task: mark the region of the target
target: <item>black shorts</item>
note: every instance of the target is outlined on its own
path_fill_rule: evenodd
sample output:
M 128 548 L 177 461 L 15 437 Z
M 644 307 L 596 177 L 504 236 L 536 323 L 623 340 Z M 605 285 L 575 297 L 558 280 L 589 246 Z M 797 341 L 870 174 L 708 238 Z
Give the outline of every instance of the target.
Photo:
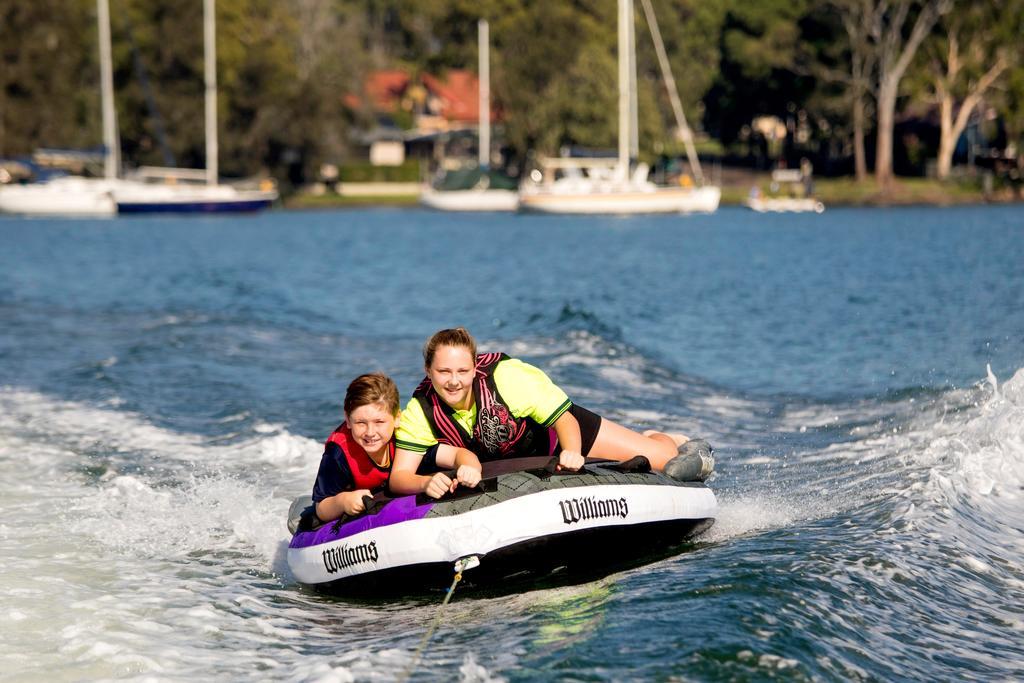
M 596 440 L 602 421 L 602 417 L 574 403 L 568 411 L 574 416 L 579 424 L 581 435 L 581 455 L 587 457 Z

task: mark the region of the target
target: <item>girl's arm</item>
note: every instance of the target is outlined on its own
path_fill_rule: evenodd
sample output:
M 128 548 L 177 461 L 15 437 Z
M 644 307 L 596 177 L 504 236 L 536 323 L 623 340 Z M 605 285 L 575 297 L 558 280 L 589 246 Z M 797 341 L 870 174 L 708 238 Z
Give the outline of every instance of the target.
M 482 466 L 476 454 L 464 448 L 457 448 L 455 456 L 454 463 L 456 470 L 456 484 L 472 488 L 478 485 L 481 479 L 482 473 Z M 454 493 L 454 485 L 452 490 Z
M 389 481 L 389 488 L 393 493 L 402 494 L 414 494 L 422 492 L 433 498 L 439 498 L 452 489 L 452 480 L 446 475 L 440 472 L 430 475 L 417 475 L 416 471 L 422 461 L 423 455 L 397 447 Z
M 571 471 L 578 471 L 584 464 L 585 460 L 580 452 L 582 440 L 579 424 L 576 419 L 570 412 L 566 411 L 554 422 L 553 427 L 557 435 L 561 450 L 559 457 L 559 469 L 565 469 Z
M 439 444 L 437 449 L 436 462 L 439 467 L 456 469 L 456 478 L 451 484 L 449 490 L 453 493 L 458 485 L 473 487 L 477 485 L 481 478 L 482 467 L 478 458 L 474 453 L 464 448 L 460 448 L 445 444 Z

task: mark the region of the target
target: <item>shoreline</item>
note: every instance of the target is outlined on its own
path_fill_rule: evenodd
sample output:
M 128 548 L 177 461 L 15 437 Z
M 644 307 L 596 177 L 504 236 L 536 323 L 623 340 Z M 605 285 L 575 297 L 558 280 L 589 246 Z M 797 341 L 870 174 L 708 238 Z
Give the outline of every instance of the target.
M 1020 188 L 1001 188 L 987 192 L 982 189 L 979 182 L 958 180 L 944 181 L 919 178 L 897 178 L 889 192 L 880 191 L 873 179 L 860 184 L 851 178 L 817 178 L 814 183 L 814 196 L 828 208 L 883 208 L 921 206 L 945 207 L 1019 204 L 1024 202 L 1024 194 Z M 419 194 L 392 194 L 357 196 L 347 196 L 330 193 L 317 195 L 299 192 L 282 199 L 281 208 L 297 210 L 376 208 L 414 208 L 419 206 Z M 747 182 L 730 182 L 722 186 L 721 207 L 745 207 L 752 187 L 757 186 L 764 193 L 771 183 L 769 174 L 750 174 L 743 179 Z M 773 196 L 786 196 L 783 192 Z
M 870 209 L 909 208 L 919 207 L 932 208 L 1007 206 L 1024 203 L 1024 199 L 1003 200 L 980 199 L 939 202 L 915 201 L 885 201 L 854 203 L 823 202 L 827 210 L 858 208 Z M 409 200 L 350 203 L 350 202 L 325 203 L 313 205 L 289 201 L 270 210 L 300 211 L 304 212 L 369 209 L 428 209 L 415 199 Z M 743 202 L 727 202 L 723 200 L 718 209 L 729 209 L 736 208 L 750 210 Z M 686 215 L 684 214 L 650 214 L 654 215 Z M 779 212 L 785 214 L 793 214 L 798 212 Z M 562 214 L 568 216 L 585 214 Z

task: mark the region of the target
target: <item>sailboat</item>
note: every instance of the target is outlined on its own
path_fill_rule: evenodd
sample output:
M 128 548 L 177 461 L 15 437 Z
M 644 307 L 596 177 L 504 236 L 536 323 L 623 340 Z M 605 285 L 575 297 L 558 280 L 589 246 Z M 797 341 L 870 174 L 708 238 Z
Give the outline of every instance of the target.
M 632 165 L 630 161 L 638 155 L 636 112 L 637 108 L 634 17 L 632 0 L 618 0 L 619 133 L 617 158 L 540 158 L 540 167 L 534 170 L 520 188 L 520 209 L 548 213 L 629 214 L 713 212 L 719 207 L 721 188 L 704 183 L 689 128 L 686 124 L 654 15 L 648 0 L 642 0 L 679 127 L 686 143 L 687 154 L 698 181 L 696 186 L 661 187 L 648 180 L 649 167 L 642 163 Z
M 218 183 L 218 145 L 216 111 L 217 104 L 215 22 L 215 0 L 204 0 L 204 60 L 206 156 L 205 183 L 197 183 L 194 169 L 167 169 L 151 170 L 150 175 L 164 180 L 164 183 L 140 183 L 135 186 L 114 188 L 112 194 L 119 213 L 198 213 L 256 211 L 269 207 L 279 196 L 271 180 L 264 181 L 260 188 L 247 190 Z
M 481 19 L 478 24 L 479 96 L 479 118 L 478 167 L 447 172 L 435 185 L 427 185 L 421 192 L 420 201 L 422 205 L 435 209 L 449 211 L 515 211 L 520 203 L 515 182 L 490 168 L 490 105 L 489 82 L 489 27 L 487 21 Z
M 117 210 L 112 194 L 117 191 L 137 188 L 141 183 L 118 178 L 119 156 L 116 117 L 114 106 L 109 9 L 108 0 L 97 0 L 97 15 L 101 76 L 101 104 L 104 151 L 104 178 L 92 178 L 77 176 L 62 176 L 45 182 L 0 187 L 0 212 L 34 215 L 67 216 L 114 216 Z

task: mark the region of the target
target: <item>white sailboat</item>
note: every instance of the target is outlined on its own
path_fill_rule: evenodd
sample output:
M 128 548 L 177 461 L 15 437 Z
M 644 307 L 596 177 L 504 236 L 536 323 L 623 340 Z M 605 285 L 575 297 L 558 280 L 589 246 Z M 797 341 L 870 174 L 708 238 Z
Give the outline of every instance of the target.
M 165 180 L 162 184 L 146 183 L 116 188 L 112 192 L 119 213 L 198 213 L 256 211 L 269 207 L 279 196 L 271 181 L 266 181 L 267 187 L 246 190 L 218 182 L 218 145 L 216 112 L 217 102 L 215 22 L 215 0 L 204 0 L 204 57 L 206 157 L 205 184 L 197 183 L 190 169 L 161 169 L 155 175 Z
M 641 163 L 631 168 L 631 158 L 637 157 L 636 77 L 634 29 L 632 0 L 618 0 L 619 134 L 617 159 L 569 158 L 544 158 L 520 189 L 520 209 L 548 213 L 627 214 L 712 212 L 718 209 L 721 193 L 720 187 L 701 184 L 691 187 L 662 187 L 648 180 L 648 165 Z M 647 0 L 643 0 L 648 21 L 679 126 L 684 138 L 690 163 L 700 184 L 703 180 L 689 128 L 686 124 L 653 13 Z
M 62 176 L 46 182 L 0 187 L 0 212 L 30 215 L 68 216 L 114 216 L 117 209 L 112 192 L 136 187 L 139 183 L 118 178 L 119 160 L 119 145 L 113 95 L 110 25 L 108 0 L 97 0 L 97 14 L 101 75 L 101 103 L 104 151 L 104 178 L 90 178 L 75 176 Z
M 421 192 L 420 203 L 426 207 L 448 211 L 514 211 L 518 208 L 519 198 L 517 190 L 494 187 L 494 179 L 490 167 L 490 105 L 489 82 L 489 28 L 487 20 L 479 20 L 478 26 L 479 94 L 479 116 L 478 167 L 472 175 L 470 187 L 451 189 L 426 185 Z

